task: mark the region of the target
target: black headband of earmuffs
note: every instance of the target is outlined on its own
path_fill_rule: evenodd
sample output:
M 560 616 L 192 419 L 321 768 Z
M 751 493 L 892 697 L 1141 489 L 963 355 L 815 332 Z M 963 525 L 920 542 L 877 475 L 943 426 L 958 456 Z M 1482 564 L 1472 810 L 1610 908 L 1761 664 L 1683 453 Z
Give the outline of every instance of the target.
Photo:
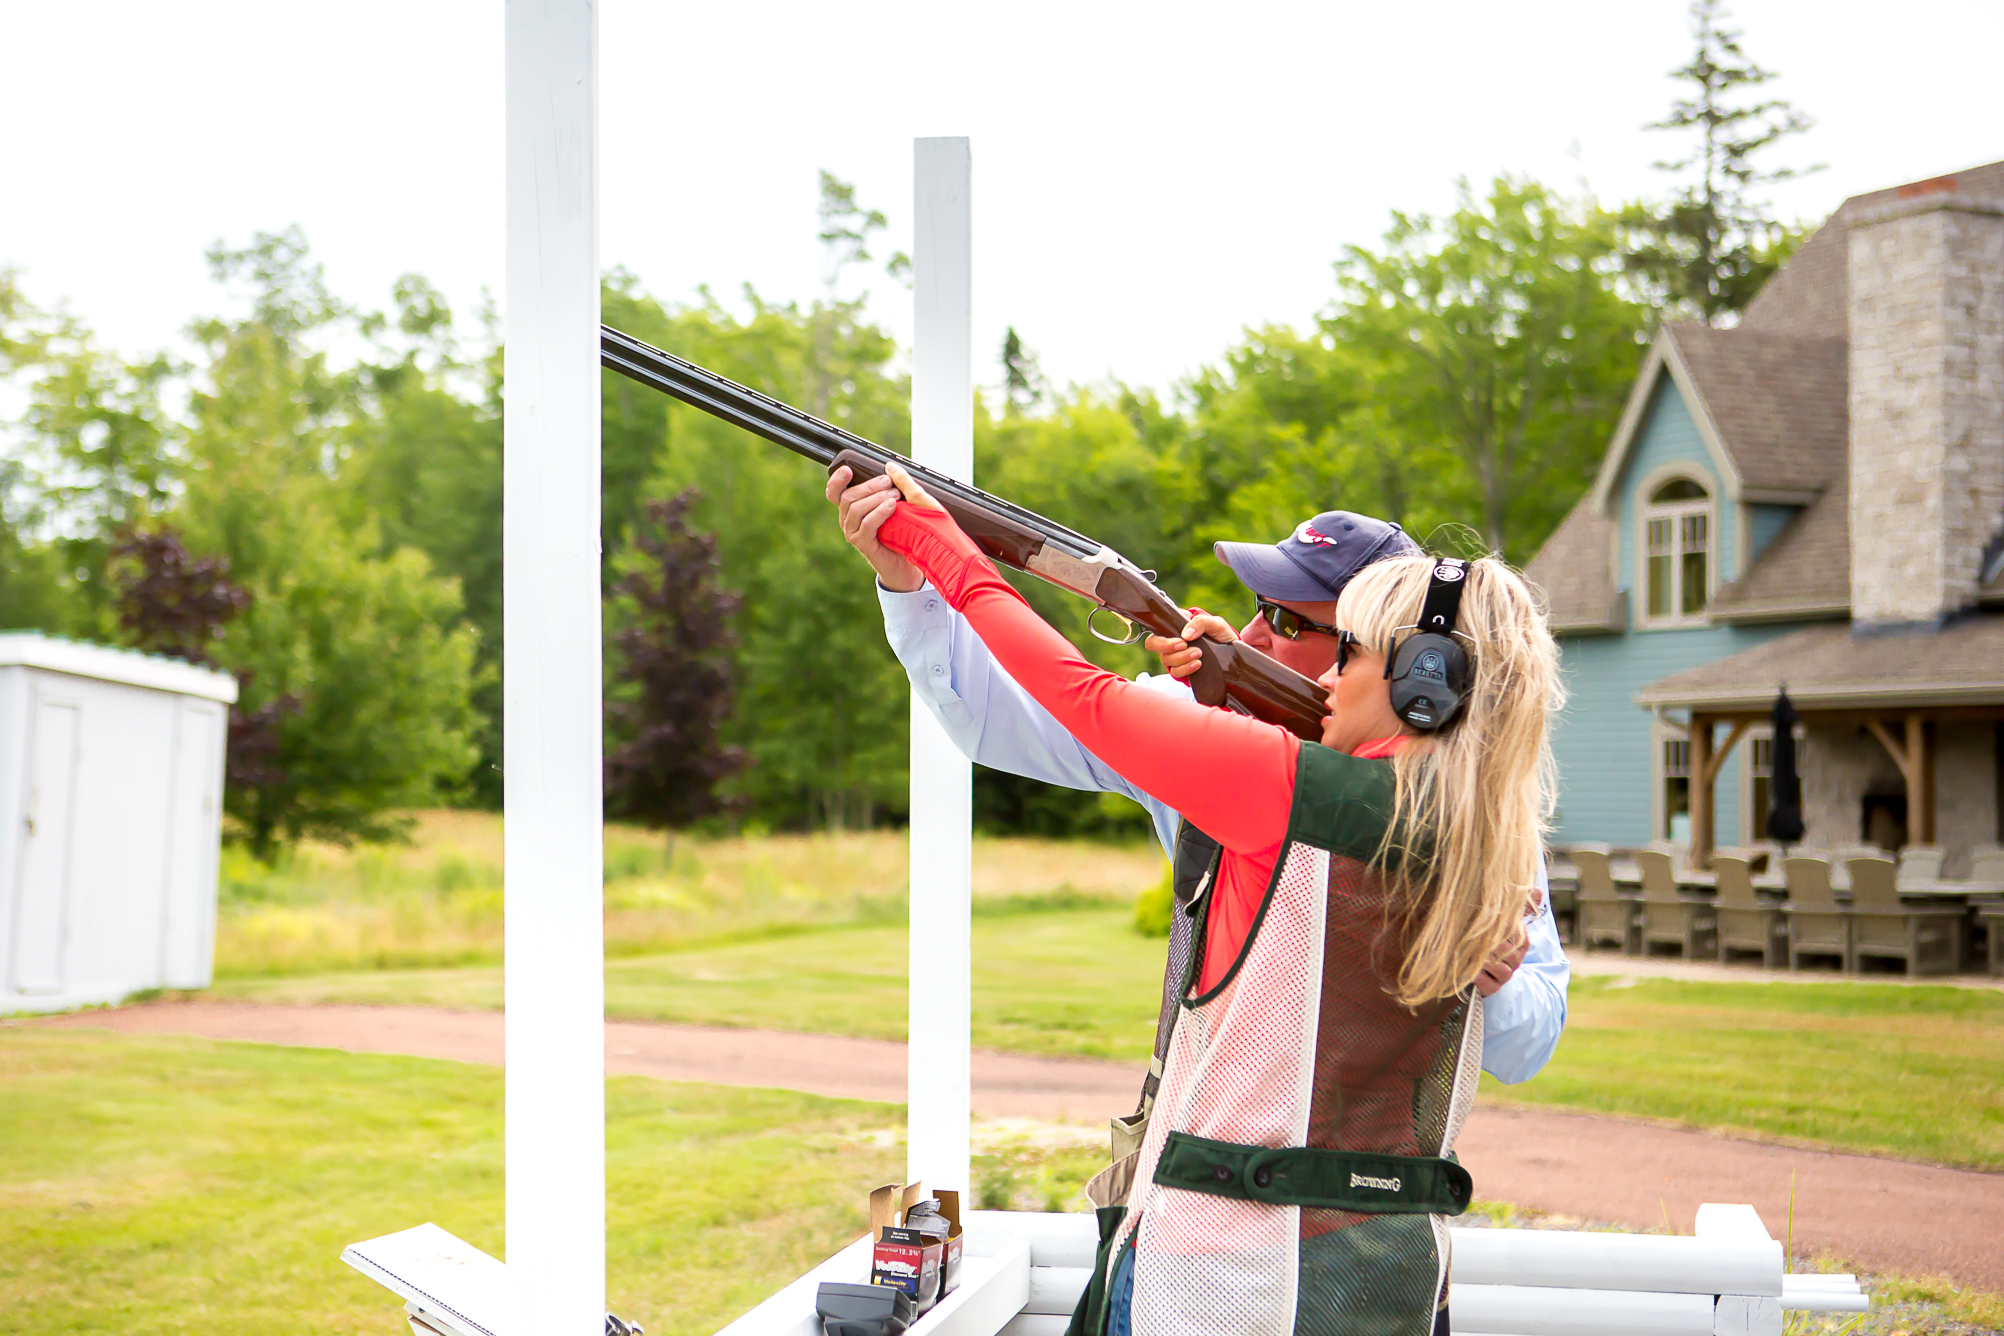
M 1438 732 L 1459 717 L 1470 676 L 1469 655 L 1456 638 L 1458 611 L 1470 568 L 1465 560 L 1442 558 L 1434 566 L 1418 624 L 1411 628 L 1415 633 L 1402 642 L 1395 642 L 1386 660 L 1385 678 L 1390 682 L 1391 708 L 1406 724 L 1422 732 Z

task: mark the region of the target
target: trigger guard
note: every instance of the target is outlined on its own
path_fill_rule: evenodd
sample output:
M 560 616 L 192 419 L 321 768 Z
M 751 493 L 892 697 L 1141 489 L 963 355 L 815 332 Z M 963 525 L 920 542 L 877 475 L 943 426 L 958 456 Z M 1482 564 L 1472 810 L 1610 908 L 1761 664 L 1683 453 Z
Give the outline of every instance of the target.
M 1104 643 L 1119 645 L 1131 645 L 1139 642 L 1146 634 L 1145 629 L 1136 627 L 1132 622 L 1102 605 L 1096 607 L 1088 614 L 1087 623 L 1089 632 Z M 1128 631 L 1124 637 L 1111 636 L 1100 630 L 1095 620 L 1103 612 L 1113 617 Z

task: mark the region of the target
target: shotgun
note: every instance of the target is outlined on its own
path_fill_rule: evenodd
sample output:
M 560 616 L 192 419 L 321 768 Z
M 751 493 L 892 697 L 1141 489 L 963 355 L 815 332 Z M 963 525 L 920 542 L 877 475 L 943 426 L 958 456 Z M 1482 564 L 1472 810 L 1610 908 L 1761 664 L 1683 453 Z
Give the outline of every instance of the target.
M 1132 643 L 1148 633 L 1179 639 L 1188 613 L 1155 584 L 1152 576 L 1106 546 L 1020 506 L 926 468 L 879 445 L 612 328 L 601 325 L 601 365 L 813 460 L 829 472 L 847 465 L 856 483 L 883 474 L 890 463 L 899 463 L 932 495 L 990 558 L 1001 565 L 1032 574 L 1094 603 L 1087 625 L 1096 637 L 1112 643 Z M 1198 644 L 1202 657 L 1199 670 L 1186 680 L 1201 703 L 1233 709 L 1287 728 L 1305 740 L 1320 741 L 1327 694 L 1312 681 L 1244 644 L 1203 639 Z M 1118 620 L 1124 631 L 1119 637 L 1102 632 L 1094 619 L 1103 611 Z

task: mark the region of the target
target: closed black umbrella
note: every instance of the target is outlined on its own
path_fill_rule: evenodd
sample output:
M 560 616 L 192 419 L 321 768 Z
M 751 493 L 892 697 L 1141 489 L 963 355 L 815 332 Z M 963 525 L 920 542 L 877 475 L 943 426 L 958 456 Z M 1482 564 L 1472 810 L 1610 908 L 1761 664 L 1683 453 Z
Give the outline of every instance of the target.
M 1798 717 L 1783 686 L 1771 712 L 1772 732 L 1771 770 L 1769 784 L 1770 809 L 1766 816 L 1765 833 L 1785 847 L 1799 842 L 1804 831 L 1801 809 L 1801 787 L 1797 764 L 1794 730 Z

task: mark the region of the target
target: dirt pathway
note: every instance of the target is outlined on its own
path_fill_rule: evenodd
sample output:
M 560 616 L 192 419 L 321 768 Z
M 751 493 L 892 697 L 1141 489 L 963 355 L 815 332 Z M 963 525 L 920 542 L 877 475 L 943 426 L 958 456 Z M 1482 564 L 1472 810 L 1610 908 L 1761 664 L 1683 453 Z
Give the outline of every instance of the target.
M 1794 1180 L 1797 1251 L 1831 1251 L 1866 1270 L 1948 1275 L 1964 1285 L 2004 1294 L 2004 1176 L 1778 1146 L 1594 1116 L 1483 1106 L 1476 1109 L 1457 1147 L 1482 1197 L 1545 1211 L 1648 1228 L 1669 1223 L 1687 1232 L 1702 1201 L 1751 1202 L 1778 1238 L 1786 1225 L 1791 1176 Z M 608 1071 L 671 1080 L 781 1087 L 840 1097 L 901 1103 L 905 1087 L 905 1046 L 895 1041 L 611 1021 L 605 1026 Z M 77 1013 L 37 1024 L 334 1048 L 498 1064 L 503 1056 L 502 1015 L 409 1008 L 311 1007 L 189 1002 Z M 1114 1062 L 1037 1058 L 978 1050 L 973 1056 L 973 1106 L 978 1116 L 1092 1123 L 1133 1106 L 1140 1069 Z

